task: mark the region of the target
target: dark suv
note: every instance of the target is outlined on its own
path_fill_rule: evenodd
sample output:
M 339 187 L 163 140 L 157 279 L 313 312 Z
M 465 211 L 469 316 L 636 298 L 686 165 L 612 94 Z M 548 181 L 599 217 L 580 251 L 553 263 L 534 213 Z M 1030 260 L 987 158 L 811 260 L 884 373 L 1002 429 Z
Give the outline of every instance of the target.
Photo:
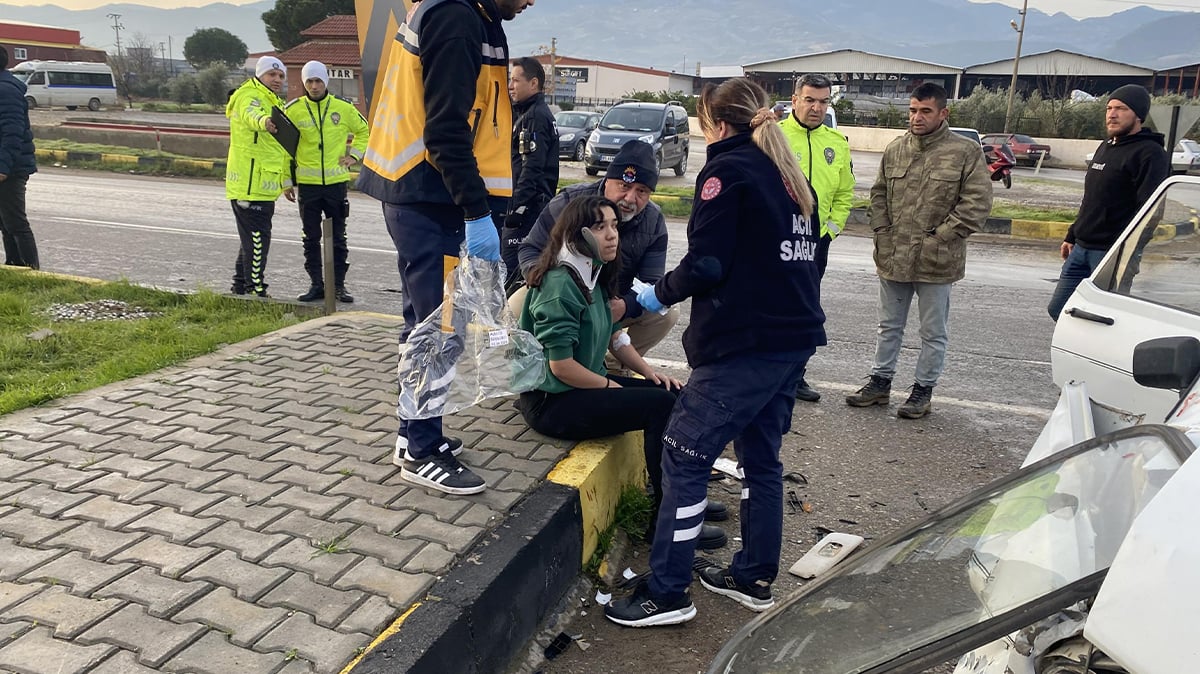
M 660 174 L 664 167 L 671 167 L 678 177 L 686 173 L 690 140 L 690 130 L 687 112 L 676 100 L 666 103 L 624 102 L 611 107 L 602 119 L 598 128 L 592 132 L 587 141 L 584 158 L 586 174 L 593 176 L 606 169 L 622 145 L 630 140 L 641 140 L 653 146 Z

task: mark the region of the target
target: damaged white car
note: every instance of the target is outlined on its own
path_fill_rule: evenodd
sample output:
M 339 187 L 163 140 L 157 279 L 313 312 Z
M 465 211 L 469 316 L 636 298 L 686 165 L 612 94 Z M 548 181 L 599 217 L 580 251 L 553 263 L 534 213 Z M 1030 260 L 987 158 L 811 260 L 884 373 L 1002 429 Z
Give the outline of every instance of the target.
M 1187 461 L 1200 443 L 1200 235 L 1200 179 L 1169 178 L 1137 216 L 1091 278 L 1083 282 L 1067 304 L 1053 337 L 1052 356 L 1055 382 L 1063 388 L 1060 402 L 1020 470 L 959 500 L 919 524 L 866 550 L 749 623 L 722 648 L 709 672 L 803 672 L 807 674 L 915 673 L 958 658 L 955 674 L 1184 674 L 1200 670 L 1200 537 L 1192 527 L 1200 501 L 1200 461 Z

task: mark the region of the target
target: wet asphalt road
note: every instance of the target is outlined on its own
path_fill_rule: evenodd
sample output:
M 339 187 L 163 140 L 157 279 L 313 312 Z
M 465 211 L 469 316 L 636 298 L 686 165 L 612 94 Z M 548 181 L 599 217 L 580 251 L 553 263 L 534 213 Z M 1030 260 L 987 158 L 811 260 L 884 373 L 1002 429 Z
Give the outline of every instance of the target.
M 785 514 L 785 568 L 814 542 L 814 527 L 821 526 L 864 534 L 875 540 L 1019 465 L 1057 397 L 1051 378 L 1048 354 L 1053 325 L 1043 311 L 1059 266 L 1055 242 L 1016 245 L 1001 238 L 976 237 L 970 245 L 967 277 L 954 288 L 947 368 L 935 392 L 933 415 L 918 421 L 898 421 L 893 412 L 907 391 L 894 392 L 891 408 L 850 409 L 841 400 L 868 374 L 874 347 L 877 285 L 868 239 L 847 235 L 835 242 L 823 289 L 829 343 L 811 362 L 808 380 L 826 396 L 818 405 L 800 404 L 782 451 L 785 467 L 808 476 L 810 485 L 789 485 L 814 506 L 814 512 Z M 220 181 L 154 178 L 46 167 L 29 182 L 28 209 L 46 270 L 177 288 L 227 289 L 237 244 L 232 215 Z M 695 672 L 704 668 L 722 642 L 752 616 L 729 601 L 696 588 L 699 617 L 686 627 L 651 631 L 622 630 L 603 622 L 594 606 L 587 615 L 576 614 L 567 631 L 589 635 L 592 647 L 586 652 L 576 648 L 546 668 L 546 672 L 626 672 L 652 664 L 661 672 Z M 348 286 L 359 300 L 352 308 L 396 314 L 401 310 L 394 253 L 377 202 L 353 193 L 350 224 L 351 266 Z M 299 218 L 293 204 L 279 200 L 268 271 L 273 296 L 289 299 L 307 288 L 299 244 Z M 914 330 L 905 338 L 896 389 L 908 388 L 919 344 Z M 662 366 L 677 367 L 684 360 L 677 333 L 649 354 Z M 672 222 L 670 259 L 673 264 L 684 252 L 684 222 Z M 737 487 L 715 484 L 709 495 L 737 509 Z M 645 550 L 622 561 L 640 571 L 645 568 Z M 800 584 L 785 574 L 776 586 L 784 594 Z M 724 524 L 732 540 L 738 533 L 737 517 Z M 727 561 L 736 542 L 715 556 Z

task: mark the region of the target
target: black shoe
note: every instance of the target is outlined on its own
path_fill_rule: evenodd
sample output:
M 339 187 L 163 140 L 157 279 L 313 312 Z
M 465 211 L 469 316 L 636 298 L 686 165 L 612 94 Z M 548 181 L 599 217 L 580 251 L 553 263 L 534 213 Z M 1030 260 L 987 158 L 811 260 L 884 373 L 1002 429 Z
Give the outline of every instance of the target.
M 323 301 L 326 292 L 322 286 L 310 285 L 309 291 L 297 297 L 297 300 L 301 302 Z
M 711 550 L 720 548 L 726 545 L 727 539 L 726 535 L 723 529 L 714 525 L 702 524 L 700 533 L 697 539 L 696 549 L 701 550 Z
M 724 504 L 709 500 L 705 508 L 704 520 L 712 522 L 719 521 L 725 521 L 729 519 L 728 509 Z
M 875 375 L 871 375 L 868 383 L 853 394 L 846 397 L 846 404 L 857 407 L 866 407 L 874 405 L 888 405 L 890 397 L 891 380 Z
M 612 601 L 605 609 L 605 616 L 610 620 L 621 625 L 633 627 L 643 627 L 679 624 L 692 620 L 696 615 L 696 610 L 690 598 L 685 594 L 680 600 L 670 603 L 657 601 L 650 595 L 647 582 L 639 583 L 632 596 Z
M 353 296 L 348 293 L 344 287 L 340 287 L 336 289 L 336 297 L 337 301 L 344 303 L 354 303 L 355 300 Z
M 246 295 L 247 291 L 245 287 L 234 284 L 235 285 L 231 285 L 230 292 L 234 295 Z
M 443 445 L 429 456 L 421 459 L 415 459 L 407 451 L 404 456 L 401 477 L 405 481 L 449 494 L 462 495 L 476 494 L 485 490 L 486 486 L 484 481 L 456 459 L 450 450 Z
M 809 386 L 803 377 L 797 385 L 795 395 L 796 399 L 801 401 L 815 403 L 820 400 L 821 394 Z
M 906 402 L 899 407 L 897 411 L 898 417 L 910 419 L 917 419 L 926 416 L 929 412 L 931 408 L 932 386 L 925 386 L 914 383 L 909 397 Z
M 754 611 L 763 611 L 772 607 L 775 603 L 770 588 L 770 583 L 761 580 L 749 586 L 738 584 L 727 568 L 718 566 L 711 566 L 699 572 L 699 577 L 703 586 L 711 591 L 734 599 L 744 606 Z
M 403 436 L 398 435 L 392 458 L 393 465 L 403 468 L 405 457 L 408 447 L 408 440 Z M 443 436 L 442 435 L 438 450 L 446 450 L 456 457 L 462 453 L 463 449 L 463 443 L 460 439 Z

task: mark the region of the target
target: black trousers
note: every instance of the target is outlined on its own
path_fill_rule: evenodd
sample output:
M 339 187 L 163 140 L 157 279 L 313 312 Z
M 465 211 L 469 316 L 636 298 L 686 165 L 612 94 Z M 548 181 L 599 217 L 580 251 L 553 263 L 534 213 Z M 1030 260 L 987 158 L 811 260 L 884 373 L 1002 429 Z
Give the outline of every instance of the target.
M 302 236 L 305 271 L 309 274 L 311 285 L 324 288 L 321 226 L 324 218 L 332 218 L 335 287 L 343 288 L 348 267 L 348 248 L 346 225 L 349 208 L 347 193 L 348 182 L 329 185 L 299 185 L 298 197 L 302 226 Z
M 570 440 L 588 440 L 636 430 L 644 431 L 644 455 L 654 496 L 653 501 L 655 513 L 662 498 L 662 437 L 678 395 L 646 380 L 610 375 L 610 379 L 623 388 L 575 389 L 560 393 L 537 391 L 523 393 L 518 406 L 530 427 L 547 436 Z
M 275 206 L 275 201 L 244 201 L 230 200 L 235 217 L 240 242 L 240 246 L 234 269 L 232 284 L 232 292 L 239 294 L 251 293 L 266 296 L 267 284 L 265 280 L 265 273 L 271 238 L 272 219 Z
M 0 230 L 5 252 L 5 265 L 27 266 L 37 270 L 40 265 L 35 238 L 26 215 L 26 189 L 29 175 L 9 175 L 0 185 Z

